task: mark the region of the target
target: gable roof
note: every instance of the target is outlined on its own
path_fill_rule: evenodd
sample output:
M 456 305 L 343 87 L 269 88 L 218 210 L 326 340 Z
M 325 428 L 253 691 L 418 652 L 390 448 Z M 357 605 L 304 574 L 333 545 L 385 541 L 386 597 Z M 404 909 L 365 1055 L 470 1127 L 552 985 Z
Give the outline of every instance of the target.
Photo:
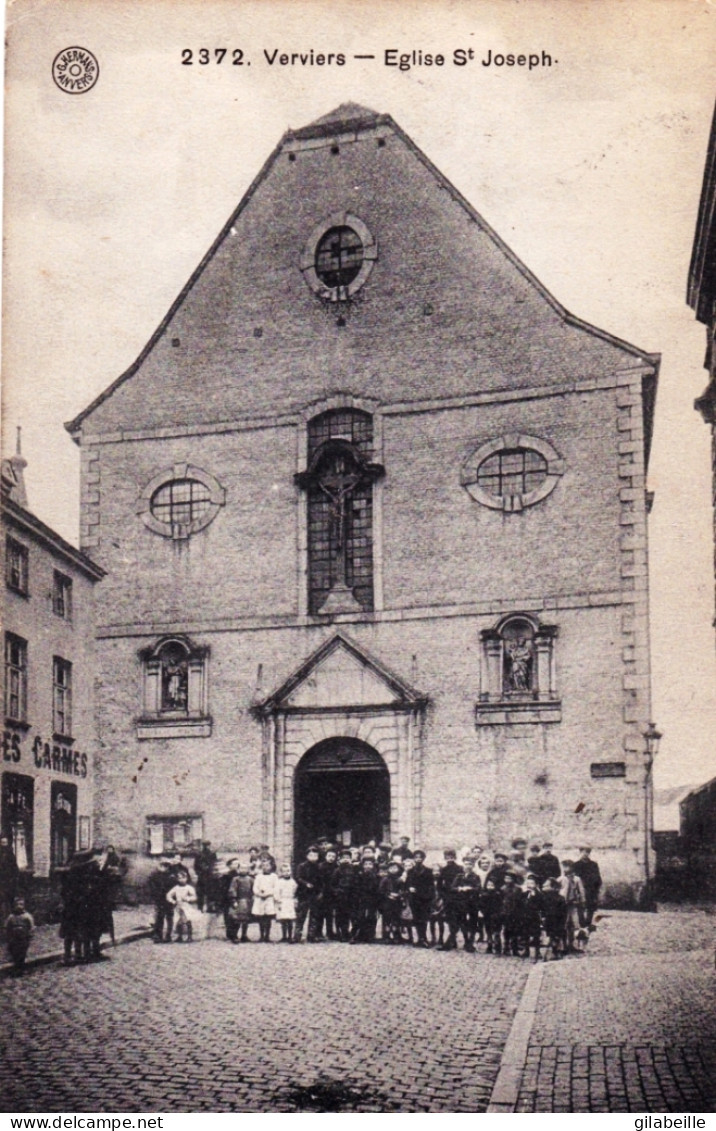
M 337 633 L 321 644 L 274 692 L 254 707 L 257 714 L 266 715 L 287 705 L 292 696 L 336 653 L 341 650 L 362 667 L 392 696 L 392 700 L 385 698 L 380 706 L 390 702 L 392 706 L 417 707 L 427 702 L 427 698 L 411 686 L 378 660 L 343 634 Z
M 380 128 L 392 131 L 450 196 L 557 314 L 565 324 L 589 334 L 630 355 L 649 366 L 652 371 L 644 375 L 645 409 L 645 425 L 647 440 L 647 457 L 653 422 L 653 407 L 660 354 L 647 352 L 571 314 L 547 289 L 513 252 L 463 195 L 459 192 L 394 120 L 389 114 L 380 113 L 348 101 L 305 127 L 287 130 L 256 176 L 236 208 L 135 361 L 65 427 L 77 442 L 84 422 L 90 415 L 139 370 L 226 239 L 234 225 L 271 171 L 281 153 L 302 148 L 303 144 L 323 138 L 340 138 L 349 135 L 355 140 L 359 134 Z

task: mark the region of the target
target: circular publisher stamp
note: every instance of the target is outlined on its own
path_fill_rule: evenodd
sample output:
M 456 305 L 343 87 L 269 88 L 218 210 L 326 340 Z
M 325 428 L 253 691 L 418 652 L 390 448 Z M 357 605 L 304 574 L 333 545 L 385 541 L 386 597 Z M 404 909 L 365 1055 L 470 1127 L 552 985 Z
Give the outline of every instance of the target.
M 70 94 L 83 94 L 92 89 L 98 80 L 99 74 L 99 64 L 94 54 L 86 48 L 78 46 L 71 46 L 60 51 L 53 60 L 52 69 L 52 74 L 55 84 L 64 92 Z

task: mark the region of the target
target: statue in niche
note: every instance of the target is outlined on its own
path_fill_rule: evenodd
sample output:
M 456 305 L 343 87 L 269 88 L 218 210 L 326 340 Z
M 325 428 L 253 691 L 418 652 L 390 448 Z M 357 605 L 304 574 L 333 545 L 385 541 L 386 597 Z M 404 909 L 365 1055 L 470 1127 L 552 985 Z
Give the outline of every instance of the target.
M 532 640 L 527 637 L 523 637 L 507 641 L 505 645 L 505 669 L 506 689 L 510 692 L 529 692 L 532 687 L 532 673 L 534 648 Z
M 186 711 L 188 704 L 188 665 L 187 658 L 184 652 L 178 648 L 171 648 L 164 651 L 162 655 L 162 710 L 173 711 Z

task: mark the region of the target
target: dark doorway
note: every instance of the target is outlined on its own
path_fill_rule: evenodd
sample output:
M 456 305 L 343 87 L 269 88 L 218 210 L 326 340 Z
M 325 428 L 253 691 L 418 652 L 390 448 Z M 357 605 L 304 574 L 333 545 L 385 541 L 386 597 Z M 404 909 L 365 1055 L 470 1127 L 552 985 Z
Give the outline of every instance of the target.
M 52 868 L 67 865 L 76 847 L 77 811 L 77 785 L 54 781 L 51 785 L 51 862 Z
M 302 860 L 308 845 L 323 835 L 339 846 L 361 845 L 372 839 L 381 841 L 390 835 L 390 781 L 388 771 L 380 755 L 371 747 L 356 739 L 338 738 L 322 741 L 305 754 L 296 771 L 294 786 L 294 850 L 296 862 Z

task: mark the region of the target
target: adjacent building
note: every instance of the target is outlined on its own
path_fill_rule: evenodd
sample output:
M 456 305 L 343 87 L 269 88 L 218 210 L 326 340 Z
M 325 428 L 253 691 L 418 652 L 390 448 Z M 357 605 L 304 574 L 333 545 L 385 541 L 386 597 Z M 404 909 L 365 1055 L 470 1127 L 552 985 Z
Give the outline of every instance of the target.
M 634 893 L 644 881 L 650 812 L 642 733 L 650 716 L 646 476 L 659 359 L 567 313 L 391 118 L 349 103 L 307 127 L 286 133 L 137 361 L 67 427 L 83 454 L 81 544 L 107 574 L 97 594 L 98 734 L 96 818 L 100 839 L 149 857 L 208 839 L 220 850 L 267 842 L 286 859 L 322 833 L 344 844 L 405 834 L 436 855 L 448 844 L 507 846 L 516 835 L 553 840 L 563 855 L 590 842 L 612 891 Z
M 4 657 L 3 676 L 4 726 L 2 739 L 1 834 L 7 836 L 25 880 L 25 889 L 43 889 L 54 868 L 65 864 L 76 847 L 89 847 L 92 835 L 94 739 L 93 591 L 104 572 L 29 511 L 24 482 L 25 461 L 19 452 L 2 463 L 2 565 L 4 577 L 3 626 Z
M 712 443 L 712 485 L 714 512 L 714 559 L 716 571 L 716 114 L 715 110 L 708 147 L 696 230 L 689 272 L 687 301 L 695 313 L 697 318 L 706 328 L 706 351 L 704 365 L 710 375 L 706 389 L 695 402 L 695 406 L 711 429 Z

